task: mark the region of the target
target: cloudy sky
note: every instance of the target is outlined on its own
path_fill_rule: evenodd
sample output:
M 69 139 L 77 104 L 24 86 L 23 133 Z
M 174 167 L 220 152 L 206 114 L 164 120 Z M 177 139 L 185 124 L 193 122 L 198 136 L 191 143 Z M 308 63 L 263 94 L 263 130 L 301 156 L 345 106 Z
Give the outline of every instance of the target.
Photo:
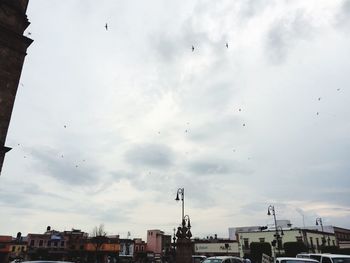
M 350 228 L 350 59 L 350 0 L 182 0 L 178 1 L 94 0 L 31 0 L 27 14 L 31 24 L 26 32 L 35 41 L 28 49 L 7 139 L 7 146 L 14 148 L 6 157 L 0 180 L 0 233 L 12 235 L 43 232 L 48 225 L 57 230 L 81 229 L 89 233 L 94 226 L 104 223 L 107 232 L 125 237 L 130 230 L 132 237 L 145 237 L 147 229 L 157 228 L 169 233 L 181 222 L 181 204 L 174 201 L 178 187 L 185 187 L 185 212 L 191 219 L 193 236 L 202 237 L 217 234 L 221 237 L 228 237 L 228 227 L 267 224 L 273 221 L 266 213 L 269 205 L 275 205 L 278 219 L 290 219 L 295 226 L 302 226 L 304 217 L 306 225 L 314 225 L 316 217 L 322 217 L 324 224 Z

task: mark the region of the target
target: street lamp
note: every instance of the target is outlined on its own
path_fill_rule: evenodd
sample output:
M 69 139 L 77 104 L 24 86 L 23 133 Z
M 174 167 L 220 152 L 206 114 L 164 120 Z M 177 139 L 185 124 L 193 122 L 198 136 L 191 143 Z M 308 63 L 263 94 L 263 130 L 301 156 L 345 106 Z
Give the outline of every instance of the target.
M 189 215 L 185 215 L 183 218 L 182 222 L 182 226 L 178 228 L 176 235 L 178 238 L 182 238 L 189 239 L 192 237 L 192 234 L 190 230 L 191 226 L 190 219 Z M 186 224 L 187 221 L 187 226 Z
M 280 255 L 280 246 L 278 244 L 279 236 L 277 224 L 276 215 L 274 206 L 270 205 L 269 204 L 267 215 L 271 216 L 271 211 L 274 217 L 275 231 L 275 241 L 277 244 L 278 250 Z M 282 227 L 281 229 L 282 234 L 281 232 L 282 235 L 283 232 Z
M 182 212 L 181 223 L 184 219 L 184 193 L 185 195 L 184 190 L 184 188 L 179 188 L 177 191 L 176 197 L 175 199 L 176 201 L 180 201 L 179 195 L 181 196 L 182 206 Z
M 320 225 L 321 227 L 322 233 L 323 231 L 322 246 L 324 246 L 326 242 L 326 238 L 325 237 L 323 225 L 322 220 L 322 218 L 316 218 L 316 226 Z

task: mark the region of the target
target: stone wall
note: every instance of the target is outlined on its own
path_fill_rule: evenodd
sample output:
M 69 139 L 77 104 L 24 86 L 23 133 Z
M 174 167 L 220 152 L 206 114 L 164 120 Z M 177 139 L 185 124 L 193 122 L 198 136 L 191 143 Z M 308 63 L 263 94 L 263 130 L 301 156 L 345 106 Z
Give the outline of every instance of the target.
M 6 138 L 9 125 L 21 74 L 23 64 L 27 49 L 32 42 L 32 40 L 22 35 L 29 24 L 26 14 L 27 5 L 29 0 L 1 0 L 0 3 L 0 174 L 3 164 L 5 153 L 11 149 L 5 146 Z

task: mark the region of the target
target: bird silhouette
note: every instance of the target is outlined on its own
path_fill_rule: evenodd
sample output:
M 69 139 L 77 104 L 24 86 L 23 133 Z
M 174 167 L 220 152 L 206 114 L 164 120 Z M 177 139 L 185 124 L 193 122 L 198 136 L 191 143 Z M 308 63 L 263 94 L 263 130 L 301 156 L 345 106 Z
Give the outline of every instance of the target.
M 320 102 L 321 98 L 321 97 L 319 97 L 318 99 Z
M 194 48 L 195 49 L 193 45 L 192 46 L 192 52 L 194 52 Z
M 65 128 L 68 126 L 64 125 L 64 129 Z
M 226 43 L 226 48 L 228 48 L 228 43 Z
M 105 26 L 106 32 L 108 29 L 108 24 L 106 22 Z

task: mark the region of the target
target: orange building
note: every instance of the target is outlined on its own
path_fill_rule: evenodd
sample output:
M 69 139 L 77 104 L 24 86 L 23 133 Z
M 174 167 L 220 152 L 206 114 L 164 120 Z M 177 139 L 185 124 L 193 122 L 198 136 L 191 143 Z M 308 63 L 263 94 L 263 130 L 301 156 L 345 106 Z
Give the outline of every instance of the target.
M 101 252 L 118 253 L 119 253 L 120 249 L 120 244 L 116 243 L 105 243 L 101 245 L 101 246 L 98 250 Z M 96 245 L 93 243 L 89 242 L 85 244 L 85 250 L 91 252 L 97 251 L 96 250 Z

